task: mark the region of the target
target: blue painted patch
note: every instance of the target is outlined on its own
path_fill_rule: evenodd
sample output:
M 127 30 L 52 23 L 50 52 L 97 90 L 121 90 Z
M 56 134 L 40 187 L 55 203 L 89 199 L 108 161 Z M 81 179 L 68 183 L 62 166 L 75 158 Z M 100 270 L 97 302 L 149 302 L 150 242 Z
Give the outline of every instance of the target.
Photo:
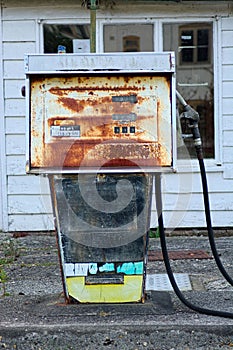
M 143 274 L 143 262 L 138 262 L 132 263 L 134 262 L 130 262 L 128 263 L 123 263 L 123 264 L 118 266 L 117 269 L 117 273 L 123 273 L 127 275 Z
M 107 263 L 99 267 L 99 271 L 102 272 L 110 272 L 115 271 L 115 268 L 114 263 Z
M 144 270 L 144 266 L 143 262 L 137 262 L 133 263 L 135 264 L 136 271 L 135 274 L 143 274 Z
M 97 263 L 90 263 L 89 266 L 89 273 L 92 274 L 97 274 L 98 268 Z

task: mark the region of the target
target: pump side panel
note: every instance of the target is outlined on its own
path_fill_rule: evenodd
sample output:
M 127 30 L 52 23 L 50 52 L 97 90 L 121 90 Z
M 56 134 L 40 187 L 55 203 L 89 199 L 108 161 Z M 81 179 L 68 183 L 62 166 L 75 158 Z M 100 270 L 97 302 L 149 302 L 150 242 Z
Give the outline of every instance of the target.
M 136 76 L 127 74 L 123 75 L 112 74 L 114 75 L 95 75 L 89 76 L 65 75 L 61 76 L 41 75 L 30 75 L 30 153 L 30 169 L 62 169 L 98 167 L 128 167 L 133 165 L 146 167 L 171 166 L 172 162 L 171 149 L 171 108 L 170 91 L 171 79 L 170 75 L 165 76 L 136 74 Z

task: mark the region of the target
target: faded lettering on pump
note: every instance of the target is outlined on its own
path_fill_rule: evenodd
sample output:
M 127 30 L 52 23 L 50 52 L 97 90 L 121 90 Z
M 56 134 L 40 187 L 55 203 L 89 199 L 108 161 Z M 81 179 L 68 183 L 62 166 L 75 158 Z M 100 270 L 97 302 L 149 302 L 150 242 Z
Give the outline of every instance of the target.
M 31 137 L 30 144 L 31 168 L 56 168 L 114 166 L 128 166 L 133 164 L 145 167 L 150 166 L 171 166 L 171 119 L 170 78 L 165 76 L 140 74 L 136 75 L 98 75 L 89 76 L 61 75 L 32 75 L 30 82 L 30 117 Z

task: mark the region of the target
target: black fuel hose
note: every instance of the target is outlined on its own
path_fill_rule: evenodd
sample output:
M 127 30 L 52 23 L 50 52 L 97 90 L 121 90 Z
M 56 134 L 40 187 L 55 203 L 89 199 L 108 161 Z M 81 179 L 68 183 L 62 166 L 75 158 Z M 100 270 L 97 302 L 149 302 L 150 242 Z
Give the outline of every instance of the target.
M 203 197 L 205 210 L 205 214 L 207 227 L 209 241 L 214 258 L 217 265 L 224 278 L 233 286 L 233 280 L 229 275 L 225 269 L 219 257 L 216 246 L 214 236 L 214 232 L 212 227 L 210 211 L 209 199 L 208 192 L 208 188 L 206 174 L 205 168 L 204 161 L 202 157 L 198 157 L 199 164 L 201 175 L 202 183 Z
M 210 246 L 216 263 L 221 273 L 226 280 L 233 286 L 233 279 L 229 275 L 225 269 L 219 257 L 216 246 L 215 241 L 214 234 L 211 221 L 210 209 L 208 189 L 207 180 L 204 162 L 202 143 L 200 134 L 198 126 L 199 119 L 199 115 L 197 111 L 196 111 L 189 105 L 187 103 L 180 93 L 176 90 L 176 95 L 179 101 L 184 108 L 184 112 L 183 116 L 190 122 L 189 126 L 192 133 L 196 154 L 199 162 L 199 166 L 201 175 L 203 196 L 207 229 Z
M 164 229 L 162 210 L 162 206 L 161 183 L 161 174 L 156 174 L 155 179 L 156 191 L 156 204 L 158 216 L 158 221 L 160 233 L 160 239 L 162 252 L 167 273 L 171 284 L 177 296 L 183 304 L 184 304 L 189 308 L 199 313 L 214 316 L 229 318 L 233 319 L 233 313 L 228 312 L 209 309 L 198 306 L 195 305 L 185 298 L 184 294 L 180 290 L 175 279 L 171 266 L 166 242 L 165 230 Z

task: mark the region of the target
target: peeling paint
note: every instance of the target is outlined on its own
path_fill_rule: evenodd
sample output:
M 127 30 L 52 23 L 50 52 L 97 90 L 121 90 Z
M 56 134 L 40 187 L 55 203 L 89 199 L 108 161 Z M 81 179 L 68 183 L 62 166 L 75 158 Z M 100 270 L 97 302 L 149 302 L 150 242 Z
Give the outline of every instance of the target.
M 121 265 L 117 267 L 117 273 L 123 273 L 127 275 L 132 275 L 143 274 L 143 262 L 138 262 L 132 263 L 134 262 L 130 262 L 128 263 L 124 263 Z
M 99 267 L 99 272 L 110 272 L 115 271 L 115 267 L 114 263 L 108 263 L 104 264 L 105 265 Z
M 97 263 L 90 263 L 89 266 L 89 273 L 92 274 L 96 274 L 98 270 L 98 268 Z
M 114 285 L 116 284 L 109 284 L 89 285 L 85 284 L 85 277 L 70 277 L 66 279 L 67 286 L 69 295 L 75 299 L 82 303 L 118 303 L 137 302 L 141 302 L 143 297 L 142 294 L 143 276 L 139 275 L 133 276 L 124 276 L 124 284 Z
M 82 166 L 87 167 L 94 167 L 104 163 L 109 167 L 116 166 L 133 166 L 125 161 L 132 161 L 140 166 L 156 167 L 161 166 L 171 166 L 172 162 L 171 151 L 171 115 L 170 82 L 168 76 L 146 75 L 135 76 L 131 74 L 121 76 L 105 74 L 107 76 L 84 76 L 80 77 L 71 75 L 63 76 L 49 76 L 33 75 L 30 80 L 31 98 L 30 114 L 31 136 L 31 142 L 30 149 L 31 161 L 30 165 L 35 168 L 46 167 L 50 168 L 59 167 L 69 168 Z M 77 86 L 77 78 L 80 82 Z
M 88 274 L 95 275 L 103 273 L 112 272 L 122 273 L 128 275 L 136 275 L 143 274 L 144 269 L 143 267 L 144 263 L 141 261 L 142 262 L 138 262 L 110 263 L 101 264 L 95 263 L 65 263 L 65 273 L 66 277 L 75 276 L 88 276 Z

